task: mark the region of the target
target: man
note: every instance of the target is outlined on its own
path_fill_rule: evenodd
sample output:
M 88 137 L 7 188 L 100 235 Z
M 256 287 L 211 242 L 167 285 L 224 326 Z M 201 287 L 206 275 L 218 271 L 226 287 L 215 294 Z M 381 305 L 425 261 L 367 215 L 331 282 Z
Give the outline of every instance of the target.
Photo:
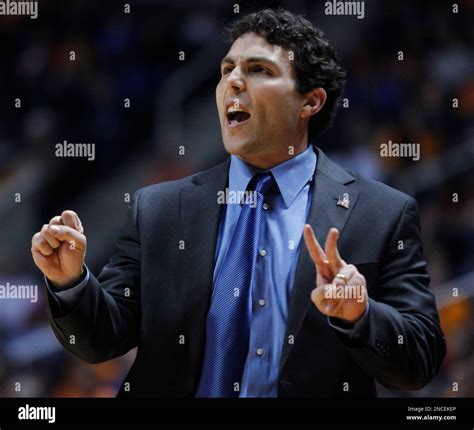
M 145 396 L 193 396 L 202 397 L 375 396 L 374 378 L 389 388 L 420 389 L 437 373 L 445 353 L 445 343 L 423 258 L 416 200 L 377 182 L 354 176 L 329 160 L 321 150 L 307 143 L 331 122 L 344 86 L 345 74 L 330 43 L 308 21 L 283 10 L 265 10 L 245 16 L 229 27 L 231 46 L 221 65 L 221 79 L 216 89 L 216 99 L 224 144 L 231 158 L 216 167 L 181 180 L 146 187 L 135 194 L 123 232 L 117 243 L 118 250 L 96 279 L 84 264 L 86 238 L 78 215 L 69 210 L 53 218 L 33 238 L 32 250 L 34 261 L 47 278 L 51 322 L 55 334 L 68 351 L 94 364 L 119 356 L 138 345 L 137 357 L 118 395 Z M 242 200 L 220 204 L 223 194 L 241 193 Z

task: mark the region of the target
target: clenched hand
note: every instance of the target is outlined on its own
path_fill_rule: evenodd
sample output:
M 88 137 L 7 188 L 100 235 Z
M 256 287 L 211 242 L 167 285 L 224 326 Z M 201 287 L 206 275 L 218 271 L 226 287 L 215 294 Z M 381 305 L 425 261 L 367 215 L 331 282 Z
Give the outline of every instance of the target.
M 68 210 L 63 212 L 60 216 L 53 217 L 48 224 L 43 225 L 42 229 L 33 236 L 31 250 L 34 261 L 37 266 L 54 286 L 58 288 L 73 284 L 79 281 L 83 272 L 83 267 L 86 251 L 86 238 L 82 224 L 77 214 L 72 211 Z

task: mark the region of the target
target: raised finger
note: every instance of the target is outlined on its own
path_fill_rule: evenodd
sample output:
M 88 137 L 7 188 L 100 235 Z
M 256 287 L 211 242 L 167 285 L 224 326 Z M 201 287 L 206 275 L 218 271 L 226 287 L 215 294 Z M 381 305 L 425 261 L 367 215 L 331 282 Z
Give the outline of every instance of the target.
M 334 276 L 345 264 L 344 260 L 340 256 L 337 246 L 337 242 L 339 238 L 339 231 L 335 228 L 331 228 L 328 233 L 328 235 L 326 239 L 325 250 L 330 266 Z
M 311 258 L 315 264 L 318 272 L 324 277 L 328 277 L 330 273 L 329 274 L 328 266 L 329 262 L 325 253 L 321 247 L 315 236 L 312 227 L 308 224 L 304 224 L 304 237 L 308 252 Z

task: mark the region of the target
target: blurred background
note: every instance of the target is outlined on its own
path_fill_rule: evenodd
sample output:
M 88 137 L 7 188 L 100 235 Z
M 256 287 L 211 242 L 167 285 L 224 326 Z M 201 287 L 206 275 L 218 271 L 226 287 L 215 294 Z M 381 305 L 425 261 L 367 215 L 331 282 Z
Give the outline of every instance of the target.
M 381 396 L 474 396 L 474 1 L 365 1 L 365 17 L 325 15 L 325 1 L 242 2 L 219 0 L 147 0 L 108 2 L 39 0 L 37 20 L 22 16 L 0 16 L 0 283 L 39 285 L 39 301 L 0 300 L 0 396 L 114 396 L 134 357 L 134 350 L 122 358 L 98 365 L 85 364 L 64 351 L 55 338 L 46 319 L 44 282 L 30 255 L 31 236 L 64 209 L 73 209 L 80 215 L 88 237 L 87 265 L 96 275 L 114 251 L 114 240 L 122 227 L 129 197 L 140 186 L 185 176 L 225 160 L 214 98 L 220 60 L 227 51 L 221 32 L 225 22 L 264 6 L 282 6 L 304 15 L 325 32 L 342 57 L 349 73 L 345 96 L 348 102 L 339 112 L 335 125 L 314 142 L 336 161 L 351 170 L 386 183 L 415 197 L 419 202 L 424 248 L 449 350 L 440 374 L 424 389 L 415 393 L 380 391 Z M 380 157 L 381 142 L 420 142 L 421 160 Z M 95 160 L 55 157 L 55 145 L 64 141 L 96 144 Z

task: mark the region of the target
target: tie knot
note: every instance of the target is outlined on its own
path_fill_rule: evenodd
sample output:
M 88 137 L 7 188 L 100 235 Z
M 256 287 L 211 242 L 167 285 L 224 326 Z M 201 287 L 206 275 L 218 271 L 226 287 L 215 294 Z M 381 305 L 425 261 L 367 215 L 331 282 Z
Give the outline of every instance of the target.
M 273 187 L 276 183 L 274 178 L 271 172 L 267 172 L 263 173 L 259 173 L 255 175 L 253 179 L 254 181 L 255 190 L 263 195 L 266 195 Z

